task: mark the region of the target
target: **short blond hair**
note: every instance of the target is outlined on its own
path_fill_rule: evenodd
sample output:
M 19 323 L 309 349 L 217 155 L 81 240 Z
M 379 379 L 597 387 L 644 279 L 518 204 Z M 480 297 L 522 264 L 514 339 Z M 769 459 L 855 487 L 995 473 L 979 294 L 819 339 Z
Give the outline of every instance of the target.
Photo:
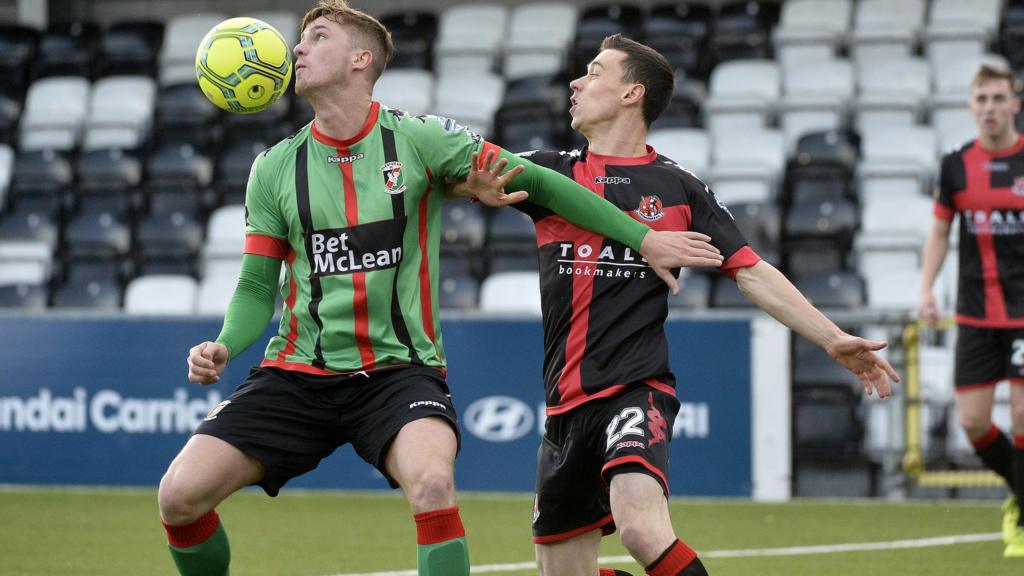
M 372 65 L 373 81 L 377 80 L 383 72 L 387 64 L 394 55 L 394 45 L 390 34 L 384 25 L 374 17 L 360 10 L 350 7 L 346 0 L 321 0 L 306 13 L 301 21 L 300 34 L 317 18 L 324 17 L 346 28 L 350 33 L 357 48 L 369 50 L 373 55 Z
M 978 86 L 989 81 L 1005 81 L 1009 83 L 1012 92 L 1019 93 L 1024 89 L 1024 85 L 1015 76 L 1010 70 L 996 65 L 986 63 L 981 65 L 972 79 L 971 86 Z

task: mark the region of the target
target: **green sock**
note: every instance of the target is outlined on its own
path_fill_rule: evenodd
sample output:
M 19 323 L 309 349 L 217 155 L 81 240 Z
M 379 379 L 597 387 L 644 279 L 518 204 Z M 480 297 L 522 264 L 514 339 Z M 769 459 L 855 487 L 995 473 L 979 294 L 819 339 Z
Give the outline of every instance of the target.
M 418 576 L 470 576 L 470 567 L 468 549 L 465 536 L 435 544 L 423 545 L 418 545 Z
M 185 548 L 177 548 L 172 545 L 168 546 L 179 573 L 183 576 L 227 576 L 230 559 L 230 545 L 223 525 L 219 524 L 213 534 L 205 541 L 197 545 Z

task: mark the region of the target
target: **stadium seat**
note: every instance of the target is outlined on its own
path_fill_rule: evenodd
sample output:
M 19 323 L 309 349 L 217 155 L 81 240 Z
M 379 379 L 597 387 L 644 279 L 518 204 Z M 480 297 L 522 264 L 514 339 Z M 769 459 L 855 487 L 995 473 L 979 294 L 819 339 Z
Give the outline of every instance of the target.
M 164 86 L 189 82 L 195 85 L 195 61 L 197 47 L 205 35 L 216 25 L 227 18 L 223 13 L 207 12 L 202 14 L 174 16 L 168 21 L 165 30 L 164 40 L 159 56 L 159 85 Z
M 433 98 L 434 94 L 434 76 L 428 70 L 414 69 L 400 69 L 386 70 L 382 75 L 374 87 L 374 99 L 379 100 L 389 107 L 407 112 L 413 115 L 429 114 L 434 112 Z
M 156 62 L 163 39 L 164 27 L 162 23 L 155 21 L 123 21 L 115 23 L 103 34 L 100 45 L 101 56 L 101 76 L 120 75 L 144 75 L 155 79 L 157 73 Z
M 127 314 L 132 315 L 187 316 L 192 314 L 195 310 L 198 285 L 195 279 L 190 276 L 178 275 L 148 275 L 134 278 L 127 285 L 124 298 L 124 309 Z
M 480 283 L 473 276 L 463 275 L 459 276 L 442 276 L 439 284 L 439 305 L 441 309 L 454 310 L 475 310 L 478 306 Z
M 69 309 L 88 309 L 98 311 L 111 311 L 120 310 L 123 293 L 123 282 L 125 262 L 119 259 L 91 259 L 87 260 L 70 261 L 65 265 L 64 280 L 54 291 L 52 304 L 54 308 Z
M 865 65 L 869 62 L 877 62 L 895 58 L 903 58 L 911 56 L 915 49 L 918 35 L 924 25 L 926 5 L 925 0 L 862 0 L 856 5 L 854 30 L 850 38 L 850 54 L 858 65 Z
M 8 22 L 0 22 L 0 72 L 5 81 L 0 84 L 0 93 L 20 101 L 24 94 L 29 81 L 30 67 L 36 59 L 39 32 L 33 28 Z
M 143 167 L 141 160 L 134 155 L 118 149 L 95 150 L 81 154 L 77 162 L 77 190 L 80 195 L 126 195 L 139 187 L 142 181 Z
M 263 11 L 254 11 L 245 15 L 262 21 L 272 26 L 280 33 L 284 40 L 286 46 L 290 49 L 298 43 L 300 33 L 299 28 L 301 20 L 299 14 L 289 10 L 267 10 Z
M 246 222 L 245 217 L 245 207 L 241 205 L 227 205 L 216 209 L 210 216 L 206 229 L 206 238 L 202 248 L 203 269 L 211 260 L 222 259 L 240 259 L 244 251 Z
M 860 453 L 864 435 L 864 424 L 857 393 L 847 388 L 833 387 L 800 387 L 793 390 L 793 405 L 794 453 L 798 459 L 822 458 L 831 460 L 846 459 L 856 456 Z
M 251 144 L 255 142 L 261 142 L 275 143 L 286 138 L 296 131 L 289 117 L 291 108 L 288 93 L 265 109 L 253 114 L 239 114 L 231 113 L 223 115 L 222 127 L 224 132 L 223 137 L 223 146 L 231 146 L 237 143 Z
M 733 216 L 737 226 L 749 244 L 761 258 L 774 265 L 779 266 L 781 257 L 780 250 L 782 225 L 780 212 L 776 203 L 748 202 L 741 202 L 729 205 L 730 212 Z
M 26 200 L 40 205 L 44 205 L 57 212 L 62 206 L 64 196 L 74 184 L 74 171 L 68 155 L 62 152 L 45 150 L 19 153 L 14 162 L 13 173 L 9 192 L 10 200 L 16 204 Z
M 671 98 L 665 110 L 651 125 L 651 129 L 672 128 L 702 128 L 704 124 L 702 109 L 707 98 L 706 84 L 702 81 L 683 77 L 677 75 L 675 87 Z
M 440 252 L 438 264 L 439 278 L 470 276 L 478 279 L 484 277 L 484 264 L 481 259 L 480 254 L 458 250 L 458 247 L 448 248 L 442 245 Z
M 76 21 L 72 22 L 51 24 L 39 38 L 37 58 L 33 68 L 33 77 L 38 78 L 53 76 L 80 76 L 86 78 L 92 78 L 97 70 L 100 33 L 98 25 L 92 22 Z
M 859 88 L 859 95 L 855 103 L 855 120 L 854 125 L 861 133 L 896 125 L 911 126 L 919 123 L 931 92 L 931 70 L 927 62 L 918 58 L 901 58 L 881 61 L 857 68 L 857 84 Z
M 863 135 L 862 145 L 863 161 L 859 167 L 858 176 L 861 200 L 867 203 L 877 198 L 895 198 L 924 195 L 929 191 L 933 176 L 936 171 L 938 149 L 934 131 L 929 127 L 912 126 L 888 128 L 869 132 Z
M 522 315 L 526 314 L 540 316 L 542 312 L 539 282 L 539 276 L 537 272 L 505 272 L 490 275 L 482 281 L 480 292 L 480 310 L 486 312 Z
M 51 251 L 57 249 L 59 237 L 59 209 L 48 202 L 34 202 L 23 200 L 17 203 L 12 209 L 8 209 L 0 218 L 0 241 L 13 240 L 22 241 L 26 240 L 42 242 L 49 246 Z
M 718 65 L 711 72 L 709 97 L 706 102 L 706 123 L 715 139 L 720 132 L 743 131 L 767 127 L 774 116 L 774 108 L 781 95 L 782 89 L 779 66 L 772 60 L 737 60 Z
M 563 149 L 566 126 L 565 115 L 569 98 L 569 91 L 563 78 L 542 75 L 521 78 L 507 84 L 501 107 L 495 115 L 496 126 L 495 130 L 497 142 L 507 149 L 515 152 L 538 149 Z
M 853 235 L 859 224 L 859 211 L 856 205 L 848 200 L 840 198 L 833 200 L 792 204 L 784 218 L 783 234 L 786 240 L 831 239 L 848 246 L 852 241 Z
M 681 76 L 695 78 L 706 81 L 710 70 L 709 40 L 711 35 L 713 19 L 710 6 L 687 2 L 660 4 L 652 7 L 647 17 L 642 22 L 642 37 L 647 45 L 655 49 L 665 57 L 677 72 L 677 82 L 682 80 Z
M 436 81 L 434 105 L 437 115 L 453 119 L 473 132 L 485 138 L 490 137 L 495 113 L 501 105 L 505 88 L 503 78 L 488 72 L 472 72 L 468 71 L 458 72 L 442 72 Z
M 643 13 L 640 7 L 630 3 L 614 2 L 605 4 L 595 4 L 583 9 L 576 24 L 576 33 L 570 54 L 572 58 L 571 68 L 572 74 L 582 74 L 591 60 L 598 54 L 601 43 L 605 37 L 618 33 L 630 38 L 636 38 L 640 29 Z
M 204 226 L 190 211 L 158 211 L 140 219 L 135 232 L 135 244 L 143 258 L 150 259 L 161 257 L 172 257 L 179 258 L 187 256 L 194 256 L 202 245 Z
M 198 316 L 222 316 L 226 311 L 231 298 L 234 293 L 238 277 L 237 268 L 222 268 L 215 270 L 208 270 L 200 280 L 196 297 L 195 311 Z M 230 264 L 230 261 L 222 261 L 221 264 Z
M 940 152 L 946 153 L 959 148 L 968 142 L 974 140 L 978 135 L 978 126 L 966 105 L 959 108 L 953 107 L 935 109 L 932 113 L 932 125 L 937 133 Z M 1018 122 L 1020 122 L 1024 115 L 1018 115 Z
M 730 130 L 722 133 L 712 133 L 712 165 L 708 179 L 716 193 L 725 203 L 744 202 L 762 202 L 774 199 L 776 186 L 785 164 L 785 154 L 781 132 L 775 130 L 764 129 L 739 132 Z
M 795 154 L 786 167 L 786 183 L 782 200 L 783 206 L 787 207 L 795 203 L 845 198 L 857 202 L 856 191 L 851 184 L 858 160 L 858 141 L 854 135 L 847 131 L 825 131 L 806 134 L 798 140 Z
M 713 308 L 739 308 L 748 309 L 757 307 L 739 289 L 735 281 L 723 275 L 717 275 L 714 279 L 710 302 Z
M 266 141 L 238 141 L 225 147 L 216 165 L 213 186 L 217 192 L 217 205 L 243 204 L 245 197 L 248 180 L 252 165 L 256 157 L 271 145 Z
M 956 108 L 963 109 L 970 94 L 970 84 L 980 65 L 985 63 L 1004 68 L 1009 66 L 1005 57 L 995 54 L 970 54 L 956 57 L 939 65 L 932 61 L 933 92 L 930 104 L 933 116 L 937 110 L 948 108 Z
M 869 234 L 862 234 L 856 240 L 857 268 L 866 280 L 868 304 L 873 308 L 915 310 L 917 306 L 917 288 L 920 284 L 920 251 L 924 240 L 920 235 L 894 236 L 873 236 Z
M 15 145 L 17 141 L 17 134 L 18 126 L 22 113 L 22 108 L 20 102 L 20 97 L 13 97 L 0 92 L 0 144 Z
M 112 76 L 98 80 L 92 87 L 88 114 L 85 120 L 85 134 L 81 148 L 86 151 L 105 148 L 134 149 L 141 147 L 148 139 L 153 120 L 156 95 L 156 85 L 152 79 L 144 76 Z
M 1013 67 L 1018 68 L 1024 65 L 1024 52 L 1017 50 L 1007 50 L 1006 47 L 1019 46 L 1024 39 L 1024 3 L 1019 0 L 1011 0 L 1006 3 L 1002 17 L 1000 36 L 1001 44 Z
M 48 77 L 32 83 L 26 97 L 25 113 L 20 125 L 20 150 L 25 151 L 45 149 L 70 150 L 78 145 L 89 102 L 89 83 L 87 79 L 79 77 Z
M 679 278 L 680 293 L 674 296 L 669 290 L 668 299 L 670 310 L 701 311 L 706 310 L 710 304 L 712 280 L 710 275 L 685 269 Z
M 797 288 L 814 306 L 824 309 L 861 309 L 867 301 L 865 283 L 863 278 L 853 271 L 813 275 L 805 275 L 795 279 L 794 283 Z
M 7 194 L 9 189 L 13 173 L 14 153 L 11 147 L 5 144 L 0 143 L 0 213 L 2 213 L 6 205 Z
M 508 81 L 530 76 L 556 74 L 565 68 L 566 52 L 574 37 L 577 17 L 576 6 L 567 2 L 537 2 L 513 6 L 511 11 L 508 35 L 505 40 L 503 70 L 503 75 Z
M 508 20 L 508 10 L 504 5 L 497 3 L 474 3 L 446 7 L 440 14 L 438 38 L 434 46 L 434 69 L 439 74 L 462 72 L 469 73 L 488 73 L 495 69 L 496 62 L 505 40 Z
M 900 236 L 913 236 L 923 240 L 929 232 L 933 224 L 933 200 L 927 196 L 893 196 L 889 197 L 873 195 L 865 199 L 863 207 L 862 232 L 869 235 Z
M 0 240 L 0 284 L 20 284 L 33 285 L 44 284 L 49 281 L 52 273 L 52 248 L 47 242 L 28 240 Z
M 802 62 L 815 62 L 829 60 L 836 57 L 851 27 L 852 13 L 852 2 L 848 0 L 789 0 L 782 5 L 780 24 L 774 31 L 773 38 L 776 56 L 784 68 L 798 66 Z
M 212 183 L 213 171 L 213 164 L 210 159 L 188 144 L 167 143 L 159 147 L 146 161 L 146 187 L 152 191 L 168 190 L 178 192 L 195 192 L 205 189 Z
M 491 220 L 487 230 L 486 253 L 490 273 L 521 271 L 538 271 L 535 227 L 530 217 L 516 209 L 501 209 L 493 211 Z
M 811 65 L 783 68 L 784 96 L 780 103 L 779 120 L 783 132 L 787 154 L 792 154 L 800 137 L 806 133 L 843 128 L 848 103 L 856 93 L 852 66 L 847 60 L 825 60 Z
M 716 21 L 715 30 L 711 40 L 711 50 L 713 66 L 732 60 L 743 59 L 760 59 L 769 58 L 772 52 L 770 30 L 777 24 L 780 14 L 779 4 L 759 2 L 752 0 L 722 4 L 719 9 Z
M 389 69 L 408 68 L 431 69 L 433 64 L 433 47 L 438 31 L 437 17 L 433 12 L 419 11 L 408 9 L 384 15 L 380 18 L 381 23 L 390 31 L 395 49 L 395 58 L 388 64 Z
M 930 60 L 938 64 L 944 63 L 954 57 L 959 57 L 966 54 L 983 54 L 996 37 L 1000 22 L 1001 0 L 933 0 L 930 7 L 929 23 L 924 32 L 924 40 L 925 52 Z
M 448 201 L 442 206 L 441 237 L 442 248 L 455 249 L 460 252 L 476 251 L 484 246 L 486 231 L 486 217 L 480 204 L 461 200 Z M 500 211 L 519 213 L 515 209 Z
M 126 214 L 115 206 L 101 205 L 84 209 L 69 220 L 63 230 L 64 254 L 73 258 L 99 256 L 120 256 L 127 255 L 131 246 L 131 230 Z
M 647 141 L 658 153 L 670 159 L 699 177 L 703 177 L 708 174 L 710 163 L 710 143 L 708 135 L 704 130 L 687 128 L 651 130 Z
M 30 313 L 39 313 L 46 311 L 49 295 L 49 289 L 46 283 L 39 284 L 3 283 L 0 286 L 0 309 Z
M 219 142 L 222 129 L 217 120 L 220 114 L 219 109 L 206 98 L 194 79 L 186 83 L 162 87 L 158 96 L 155 135 L 160 143 L 177 142 L 188 143 L 202 150 L 210 150 Z

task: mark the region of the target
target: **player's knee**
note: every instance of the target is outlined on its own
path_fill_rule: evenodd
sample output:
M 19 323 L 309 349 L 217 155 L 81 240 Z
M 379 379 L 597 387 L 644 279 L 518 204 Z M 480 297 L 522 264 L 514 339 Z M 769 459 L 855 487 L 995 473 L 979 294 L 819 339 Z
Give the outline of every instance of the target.
M 406 489 L 407 496 L 413 509 L 418 512 L 433 510 L 450 507 L 455 504 L 455 496 L 453 470 L 448 466 L 436 465 L 427 468 L 413 480 Z
M 1024 402 L 1019 402 L 1014 405 L 1011 408 L 1012 419 L 1014 432 L 1016 434 L 1024 434 Z
M 958 420 L 961 427 L 969 438 L 978 438 L 983 436 L 989 431 L 991 424 L 991 415 L 972 412 L 963 409 L 958 415 Z
M 191 497 L 186 485 L 180 481 L 168 471 L 161 480 L 158 492 L 158 503 L 161 520 L 165 523 L 172 526 L 180 526 L 189 524 L 194 522 L 208 511 L 203 510 L 199 502 Z
M 629 521 L 620 524 L 617 520 L 617 528 L 619 532 L 620 540 L 625 548 L 635 557 L 648 557 L 652 554 L 649 549 L 656 538 L 653 531 L 647 523 L 640 521 Z

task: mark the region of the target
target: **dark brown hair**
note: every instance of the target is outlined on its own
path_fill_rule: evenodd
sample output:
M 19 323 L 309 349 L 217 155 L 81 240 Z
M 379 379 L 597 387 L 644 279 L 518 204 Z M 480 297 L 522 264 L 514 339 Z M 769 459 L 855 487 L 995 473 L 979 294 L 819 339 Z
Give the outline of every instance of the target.
M 349 6 L 346 0 L 321 0 L 304 15 L 300 27 L 300 33 L 306 29 L 316 18 L 324 17 L 346 28 L 351 35 L 354 44 L 357 48 L 369 50 L 373 55 L 372 66 L 373 78 L 374 82 L 380 77 L 386 65 L 392 58 L 394 54 L 394 46 L 390 34 L 384 25 L 371 15 Z
M 601 50 L 617 50 L 625 53 L 626 57 L 623 61 L 623 82 L 640 84 L 646 87 L 642 110 L 645 122 L 648 127 L 664 112 L 674 92 L 674 73 L 672 67 L 663 55 L 650 47 L 625 37 L 619 33 L 605 38 L 600 46 Z

